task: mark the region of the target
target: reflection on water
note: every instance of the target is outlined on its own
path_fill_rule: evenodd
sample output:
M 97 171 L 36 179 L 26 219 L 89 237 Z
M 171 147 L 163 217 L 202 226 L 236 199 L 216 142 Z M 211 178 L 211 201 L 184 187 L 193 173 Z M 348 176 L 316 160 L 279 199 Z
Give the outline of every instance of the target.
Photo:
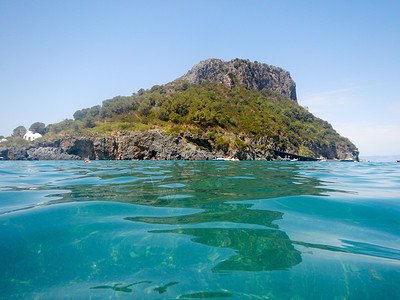
M 232 294 L 224 292 L 197 292 L 199 293 L 194 293 L 182 295 L 178 298 L 181 299 L 202 299 L 221 298 L 228 298 L 232 297 Z
M 11 162 L 7 165 L 0 165 L 0 254 L 1 260 L 0 297 L 99 297 L 135 297 L 139 299 L 203 298 L 270 299 L 296 298 L 301 299 L 320 299 L 321 292 L 339 298 L 375 298 L 383 289 L 388 297 L 400 291 L 395 282 L 400 279 L 400 250 L 394 237 L 400 235 L 397 177 L 386 175 L 398 169 L 385 169 L 386 179 L 378 184 L 370 178 L 372 167 L 364 169 L 355 164 L 244 162 L 104 162 L 89 165 L 76 162 Z M 378 190 L 383 190 L 378 201 L 371 200 Z M 377 210 L 381 217 L 376 219 Z
M 285 270 L 301 262 L 301 253 L 294 248 L 289 238 L 284 232 L 276 230 L 247 229 L 237 228 L 224 229 L 210 228 L 194 229 L 196 228 L 189 228 L 187 229 L 178 229 L 165 232 L 171 232 L 193 236 L 192 241 L 213 247 L 230 248 L 235 250 L 235 254 L 227 259 L 220 262 L 211 269 L 215 272 L 226 271 L 258 271 Z
M 111 286 L 99 286 L 93 287 L 90 289 L 111 289 L 111 290 L 119 292 L 132 293 L 132 291 L 131 287 L 141 284 L 148 284 L 153 283 L 150 281 L 143 281 L 139 282 L 126 285 L 124 285 L 121 283 L 115 284 Z

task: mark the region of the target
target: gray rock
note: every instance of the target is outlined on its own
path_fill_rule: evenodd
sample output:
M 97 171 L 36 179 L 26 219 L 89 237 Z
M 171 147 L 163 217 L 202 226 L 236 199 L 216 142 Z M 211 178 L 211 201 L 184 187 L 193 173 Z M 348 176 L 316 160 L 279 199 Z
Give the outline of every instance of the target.
M 28 156 L 26 147 L 12 147 L 10 148 L 1 148 L 0 150 L 0 154 L 1 160 L 23 160 L 27 159 Z
M 183 136 L 174 137 L 157 131 L 151 131 L 149 132 L 140 132 L 129 134 L 120 134 L 109 137 L 96 138 L 94 141 L 94 150 L 96 159 L 111 159 L 122 160 L 143 159 L 188 160 L 203 160 L 212 159 L 213 157 L 212 153 L 208 151 L 200 149 L 199 147 L 188 142 L 186 140 Z
M 215 140 L 205 135 L 183 132 L 176 136 L 169 135 L 163 132 L 155 130 L 146 132 L 118 133 L 112 136 L 95 138 L 90 136 L 74 137 L 67 137 L 49 142 L 43 142 L 34 147 L 28 147 L 0 148 L 0 156 L 4 160 L 72 160 L 88 157 L 99 160 L 148 160 L 152 159 L 171 160 L 210 160 L 216 157 L 226 156 L 230 154 L 241 160 L 268 160 L 279 159 L 279 155 L 291 153 L 295 154 L 294 150 L 289 147 L 284 149 L 276 148 L 274 139 L 266 136 L 255 139 L 248 138 L 244 136 L 237 136 L 233 134 L 226 134 L 233 141 L 240 141 L 244 143 L 235 146 L 231 143 L 224 151 L 215 148 Z M 329 146 L 319 147 L 312 144 L 306 146 L 313 151 L 316 156 L 320 156 L 330 159 L 349 159 L 358 160 L 358 151 L 349 143 L 340 143 Z
M 27 160 L 80 160 L 81 158 L 80 156 L 74 155 L 69 154 L 64 152 L 61 148 L 51 147 L 40 147 L 38 148 L 32 148 L 27 151 L 28 156 Z
M 201 62 L 194 66 L 191 70 L 181 77 L 176 80 L 181 81 L 188 81 L 189 83 L 200 84 L 206 81 L 209 81 L 221 83 L 229 87 L 233 87 L 237 84 L 245 85 L 246 87 L 254 89 L 261 90 L 265 88 L 287 96 L 297 102 L 296 89 L 296 85 L 291 77 L 289 72 L 281 68 L 247 60 L 240 59 L 236 59 L 226 62 L 219 59 L 208 59 Z

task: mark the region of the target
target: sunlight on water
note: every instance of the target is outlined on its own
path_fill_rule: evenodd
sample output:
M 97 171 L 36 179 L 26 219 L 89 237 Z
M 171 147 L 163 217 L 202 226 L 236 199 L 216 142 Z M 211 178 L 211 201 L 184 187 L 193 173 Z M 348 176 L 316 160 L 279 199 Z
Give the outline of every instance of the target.
M 5 161 L 0 163 L 0 298 L 43 298 L 209 299 L 397 299 L 400 293 L 400 164 L 380 163 L 274 162 L 96 161 L 89 165 L 74 161 Z

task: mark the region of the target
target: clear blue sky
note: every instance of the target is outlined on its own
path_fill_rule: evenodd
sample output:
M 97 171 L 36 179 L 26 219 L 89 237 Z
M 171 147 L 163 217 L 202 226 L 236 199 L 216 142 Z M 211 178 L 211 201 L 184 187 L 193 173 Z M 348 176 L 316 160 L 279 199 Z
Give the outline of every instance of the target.
M 76 110 L 100 104 L 104 100 L 119 95 L 130 95 L 139 89 L 169 82 L 184 74 L 195 64 L 207 58 L 219 58 L 225 60 L 244 58 L 281 67 L 289 71 L 296 83 L 299 104 L 308 107 L 313 114 L 330 122 L 339 133 L 353 141 L 363 155 L 400 154 L 400 93 L 398 88 L 400 80 L 400 1 L 220 1 L 216 0 L 188 1 L 72 1 L 42 1 L 0 0 L 0 135 L 9 136 L 18 125 L 30 126 L 34 122 L 54 123 L 71 117 Z

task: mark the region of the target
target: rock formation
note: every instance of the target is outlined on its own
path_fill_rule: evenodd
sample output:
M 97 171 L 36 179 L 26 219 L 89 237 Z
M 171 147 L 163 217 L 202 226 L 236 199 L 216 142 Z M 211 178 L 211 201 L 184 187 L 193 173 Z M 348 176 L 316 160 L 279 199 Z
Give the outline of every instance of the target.
M 296 131 L 290 127 L 281 126 L 267 136 L 266 130 L 259 134 L 252 131 L 235 131 L 245 134 L 241 136 L 221 130 L 215 131 L 215 127 L 223 125 L 216 123 L 202 128 L 202 134 L 196 134 L 189 132 L 182 132 L 172 135 L 156 130 L 145 132 L 115 132 L 102 137 L 86 136 L 66 137 L 55 140 L 41 142 L 29 147 L 0 148 L 0 160 L 29 160 L 80 159 L 88 157 L 100 160 L 164 159 L 169 160 L 209 160 L 216 157 L 230 154 L 241 160 L 269 160 L 281 157 L 297 158 L 306 160 L 306 157 L 300 157 L 295 153 L 305 153 L 314 157 L 323 157 L 329 159 L 349 159 L 358 160 L 358 150 L 351 142 L 341 137 L 325 122 L 323 129 L 330 130 L 331 134 L 335 139 L 322 140 L 326 136 L 316 135 L 310 135 L 302 139 L 302 131 Z M 207 82 L 214 82 L 225 85 L 229 88 L 239 86 L 238 90 L 245 96 L 247 91 L 243 86 L 250 90 L 263 90 L 262 95 L 267 90 L 273 91 L 272 95 L 287 105 L 298 107 L 296 95 L 296 85 L 287 71 L 277 67 L 241 59 L 236 59 L 226 62 L 219 59 L 209 59 L 199 63 L 183 76 L 164 86 L 160 97 L 169 96 L 175 93 L 181 93 L 187 82 L 194 84 L 201 84 Z M 297 122 L 295 126 L 302 128 L 302 123 L 316 119 L 310 114 L 305 113 L 303 118 L 297 117 L 290 112 L 286 116 L 286 125 L 292 120 Z M 108 105 L 119 105 L 123 108 L 128 103 L 129 110 L 123 113 L 133 113 L 127 119 L 138 113 L 130 102 L 121 102 L 119 98 Z M 152 105 L 149 97 L 148 103 L 143 103 L 139 95 L 136 103 L 139 107 L 148 105 L 150 110 Z M 117 117 L 124 116 L 121 112 L 112 111 L 111 116 Z M 307 151 L 300 152 L 300 146 L 305 147 Z M 250 118 L 244 118 L 245 122 L 251 123 Z M 166 119 L 172 126 L 174 121 L 170 119 Z M 276 112 L 270 118 L 275 121 Z M 182 131 L 190 127 L 182 126 Z M 295 133 L 299 139 L 293 138 Z M 282 97 L 277 92 L 287 97 Z M 98 105 L 97 112 L 101 109 Z M 285 128 L 282 132 L 279 128 Z M 262 121 L 265 116 L 261 115 Z M 292 134 L 290 138 L 288 133 Z
M 120 133 L 106 137 L 94 137 L 90 136 L 78 137 L 69 137 L 40 143 L 35 146 L 7 148 L 0 149 L 0 156 L 4 160 L 72 160 L 82 159 L 88 157 L 99 160 L 148 160 L 152 159 L 171 160 L 210 160 L 214 158 L 230 154 L 241 160 L 269 160 L 280 159 L 283 153 L 290 152 L 290 149 L 276 149 L 273 140 L 263 137 L 255 139 L 229 134 L 225 137 L 232 142 L 224 149 L 218 149 L 215 145 L 215 140 L 204 134 L 195 134 L 188 132 L 182 132 L 176 136 L 169 135 L 164 132 L 155 131 L 128 133 Z M 358 152 L 351 148 L 341 147 L 342 148 L 331 147 L 323 150 L 319 155 L 331 159 L 349 159 L 358 160 Z M 233 145 L 234 140 L 242 142 L 241 146 Z
M 295 83 L 292 79 L 289 72 L 280 68 L 257 62 L 252 62 L 248 60 L 236 59 L 226 62 L 219 59 L 208 59 L 197 64 L 188 72 L 176 80 L 183 81 L 187 81 L 190 83 L 200 84 L 206 81 L 218 82 L 226 85 L 231 88 L 237 84 L 244 85 L 250 89 L 254 89 L 261 90 L 265 88 L 285 95 L 295 101 L 297 100 Z

